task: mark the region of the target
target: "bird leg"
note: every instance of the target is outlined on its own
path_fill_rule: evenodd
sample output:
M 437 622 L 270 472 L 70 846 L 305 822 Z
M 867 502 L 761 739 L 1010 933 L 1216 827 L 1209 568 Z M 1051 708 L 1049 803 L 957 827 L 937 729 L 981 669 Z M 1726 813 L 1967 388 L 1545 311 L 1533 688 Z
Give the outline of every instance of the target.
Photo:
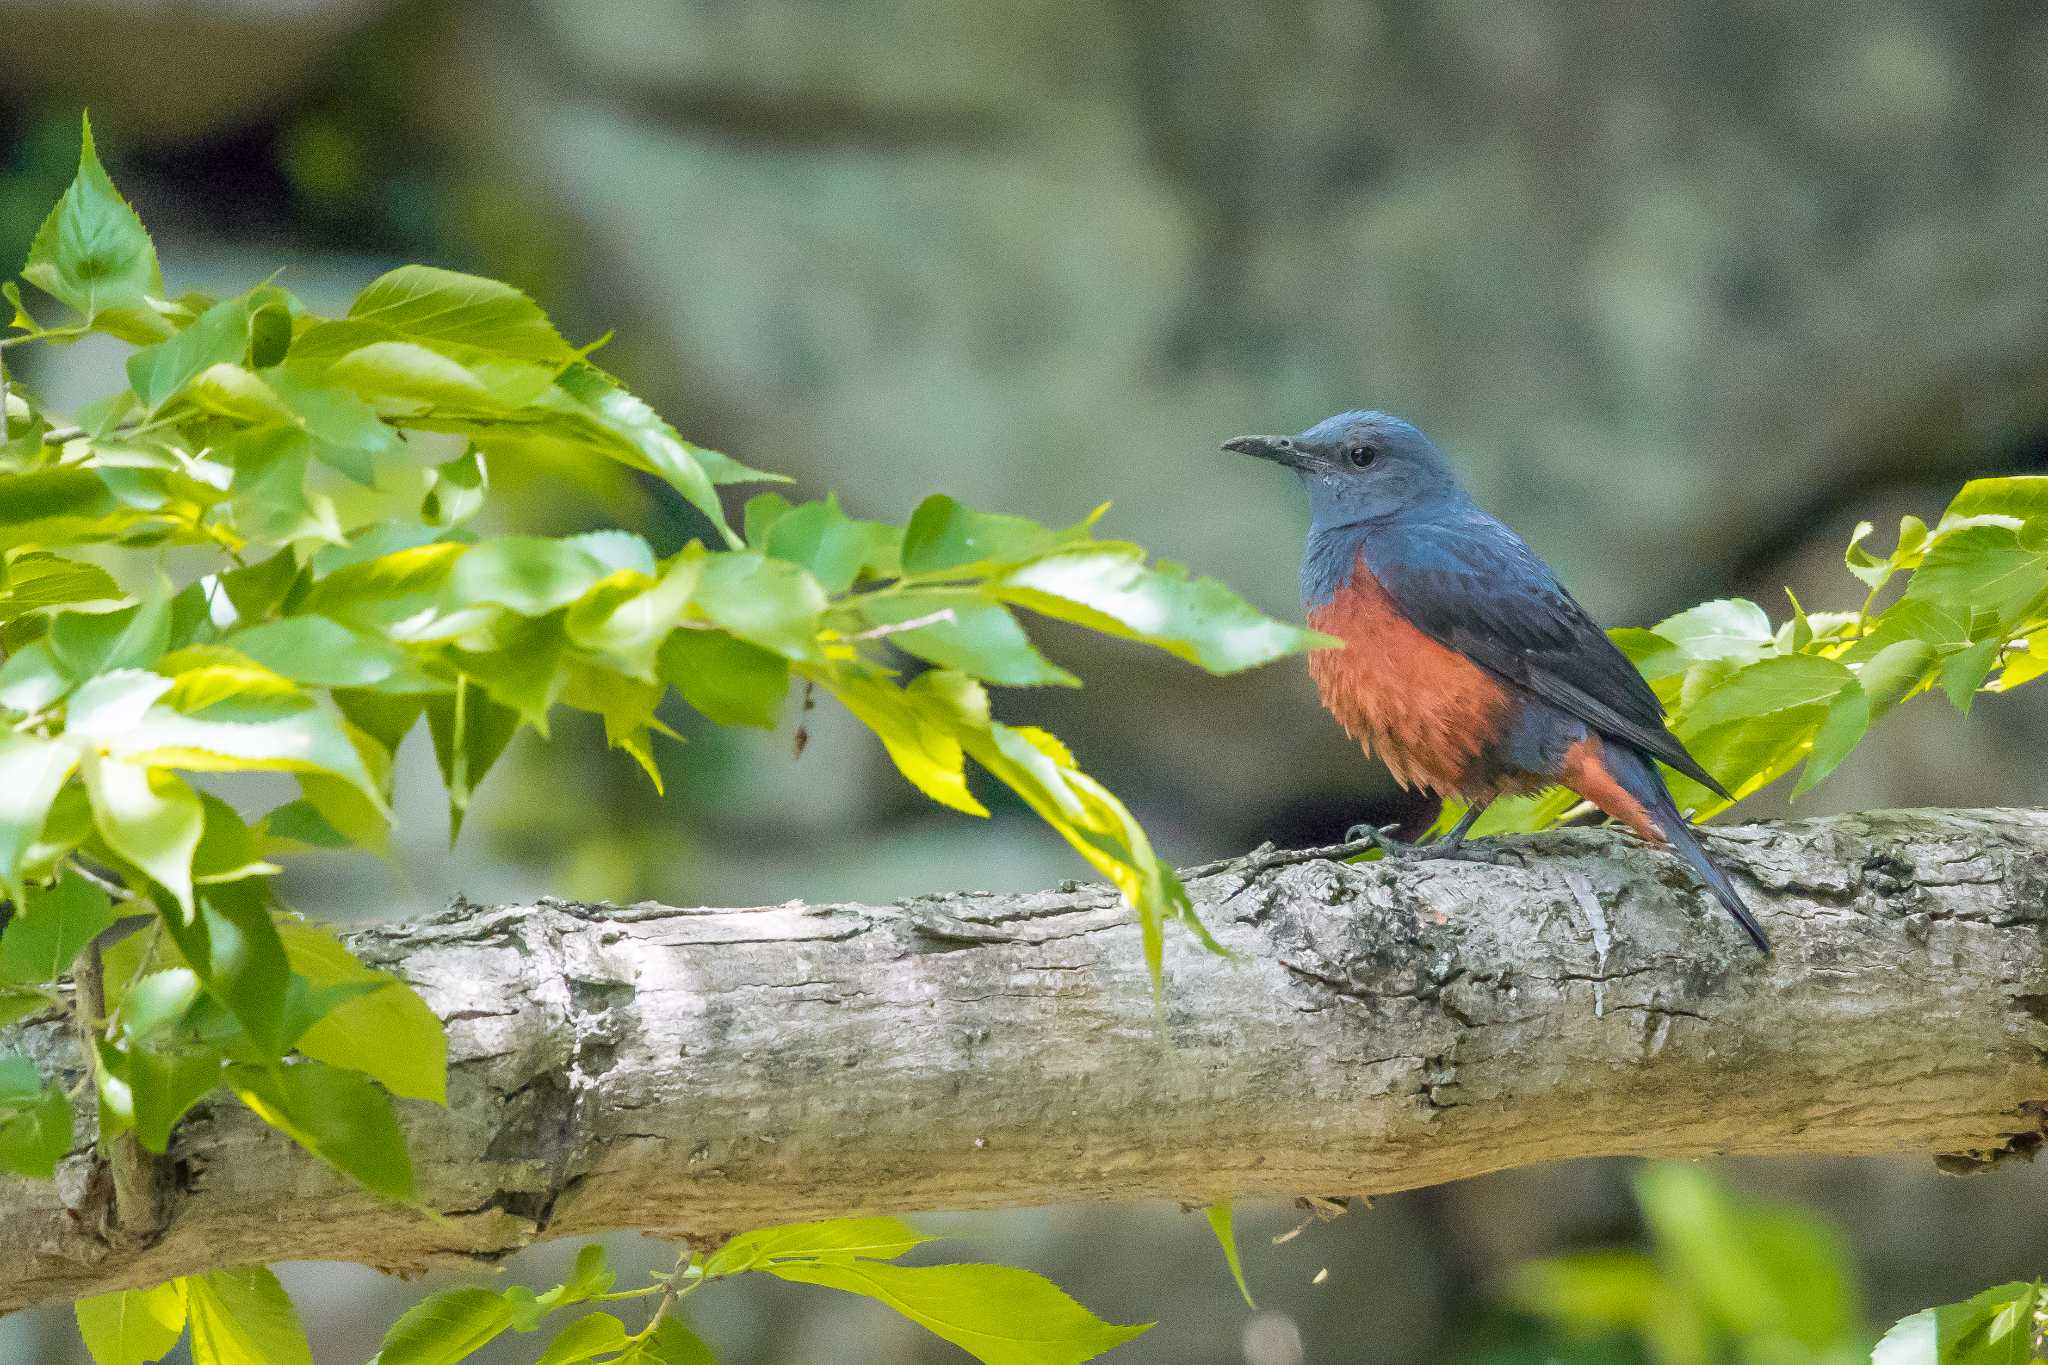
M 1397 824 L 1379 826 L 1364 824 L 1354 826 L 1346 832 L 1345 843 L 1366 842 L 1378 847 L 1385 857 L 1421 860 L 1461 856 L 1461 851 L 1471 829 L 1490 804 L 1490 800 L 1473 803 L 1447 834 L 1427 843 L 1413 843 L 1393 838 L 1391 831 L 1398 828 Z

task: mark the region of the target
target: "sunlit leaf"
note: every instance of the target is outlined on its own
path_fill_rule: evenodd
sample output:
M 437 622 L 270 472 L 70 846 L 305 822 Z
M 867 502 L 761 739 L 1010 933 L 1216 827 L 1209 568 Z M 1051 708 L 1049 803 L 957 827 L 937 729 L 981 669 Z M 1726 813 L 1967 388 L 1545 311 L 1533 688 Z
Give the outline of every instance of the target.
M 67 872 L 51 887 L 31 886 L 0 938 L 0 981 L 27 985 L 53 981 L 66 972 L 84 946 L 113 924 L 114 917 L 107 893 L 76 874 Z
M 1232 1206 L 1226 1202 L 1207 1206 L 1205 1213 L 1211 1229 L 1219 1244 L 1233 1279 L 1247 1307 L 1256 1310 L 1256 1304 L 1248 1288 L 1235 1236 Z
M 309 1151 L 378 1195 L 408 1202 L 415 1196 L 412 1163 L 388 1097 L 361 1075 L 308 1059 L 270 1071 L 249 1067 L 231 1068 L 227 1080 L 239 1099 L 267 1123 L 283 1131 Z
M 164 292 L 156 254 L 139 217 L 119 194 L 98 159 L 88 118 L 83 124 L 78 174 L 33 239 L 21 276 L 119 338 L 136 343 L 152 342 L 171 331 L 146 301 Z
M 446 1103 L 447 1042 L 443 1022 L 409 985 L 396 977 L 364 967 L 327 929 L 288 919 L 277 926 L 291 968 L 317 986 L 354 982 L 381 982 L 381 988 L 345 1002 L 328 1011 L 297 1040 L 297 1049 L 308 1057 L 368 1075 L 396 1095 Z
M 502 1295 L 479 1287 L 461 1287 L 434 1293 L 401 1316 L 386 1335 L 372 1365 L 455 1365 L 513 1326 L 513 1310 Z
M 175 1280 L 146 1289 L 121 1291 L 80 1299 L 73 1305 L 79 1331 L 96 1365 L 148 1365 L 168 1353 L 183 1335 L 187 1313 L 184 1280 Z
M 933 1239 L 896 1217 L 878 1216 L 779 1225 L 741 1234 L 724 1243 L 705 1263 L 704 1274 L 712 1278 L 743 1273 L 781 1259 L 852 1258 L 892 1260 Z
M 831 1262 L 781 1262 L 762 1269 L 784 1280 L 824 1286 L 874 1299 L 989 1365 L 1078 1365 L 1146 1332 L 1151 1324 L 1119 1325 L 1100 1320 L 1050 1282 L 1027 1271 L 991 1265 L 900 1266 L 884 1262 L 847 1260 Z
M 29 1059 L 15 1055 L 0 1055 L 0 1171 L 39 1180 L 50 1180 L 58 1163 L 72 1146 L 73 1121 L 71 1108 L 61 1088 L 45 1084 Z
M 295 1309 L 274 1274 L 260 1265 L 236 1270 L 220 1271 L 184 1278 L 195 1365 L 312 1365 L 312 1357 Z

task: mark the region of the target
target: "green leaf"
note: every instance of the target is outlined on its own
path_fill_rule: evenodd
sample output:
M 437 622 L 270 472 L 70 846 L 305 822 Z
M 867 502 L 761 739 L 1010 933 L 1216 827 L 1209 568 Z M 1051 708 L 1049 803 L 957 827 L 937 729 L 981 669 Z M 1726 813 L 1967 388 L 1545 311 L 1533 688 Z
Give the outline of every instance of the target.
M 13 732 L 0 732 L 0 874 L 11 897 L 19 904 L 22 894 L 20 882 L 25 856 L 39 837 L 56 796 L 78 764 L 79 752 L 76 743 Z
M 2039 1283 L 2012 1283 L 1990 1288 L 1964 1302 L 1927 1309 L 1903 1319 L 1885 1334 L 1871 1355 L 1871 1365 L 2031 1365 L 2043 1357 L 2034 1345 L 2040 1333 L 2034 1316 L 2048 1306 Z
M 2022 621 L 2030 607 L 2048 592 L 2048 559 L 2021 543 L 2019 532 L 2005 526 L 1979 524 L 1936 537 L 1907 586 L 1902 602 L 1928 602 L 1967 624 L 1980 613 L 1993 619 L 1999 629 L 2008 629 Z
M 28 552 L 15 556 L 5 567 L 5 583 L 0 588 L 0 620 L 10 620 L 27 613 L 51 607 L 119 599 L 123 594 L 110 575 L 97 565 L 78 562 L 43 552 Z
M 268 1124 L 278 1128 L 327 1163 L 382 1197 L 409 1202 L 416 1197 L 411 1161 L 388 1097 L 361 1075 L 308 1059 L 269 1072 L 250 1067 L 232 1068 L 227 1077 L 238 1098 Z
M 57 1162 L 67 1155 L 72 1145 L 73 1121 L 70 1106 L 61 1088 L 44 1084 L 34 1065 L 22 1056 L 0 1056 L 0 1171 L 45 1181 L 53 1177 Z
M 183 1335 L 187 1314 L 185 1281 L 175 1280 L 146 1289 L 122 1291 L 80 1299 L 73 1306 L 80 1333 L 96 1365 L 148 1365 L 171 1351 Z
M 659 678 L 673 685 L 686 702 L 714 722 L 723 725 L 741 724 L 773 729 L 779 722 L 788 690 L 790 672 L 788 662 L 781 656 L 718 631 L 686 629 L 672 631 L 660 645 L 656 665 Z
M 96 827 L 109 846 L 169 891 L 188 916 L 192 912 L 193 892 L 191 861 L 203 832 L 203 809 L 196 793 L 176 774 L 113 758 L 94 757 L 85 764 L 84 773 Z
M 1798 1212 L 1736 1200 L 1718 1188 L 1706 1173 L 1690 1165 L 1664 1163 L 1647 1168 L 1637 1178 L 1635 1190 L 1661 1255 L 1696 1293 L 1719 1321 L 1740 1335 L 1783 1334 L 1816 1351 L 1851 1337 L 1858 1331 L 1861 1314 L 1845 1248 L 1832 1229 Z
M 1949 656 L 1943 663 L 1940 672 L 1940 684 L 1958 710 L 1967 715 L 1977 692 L 1997 660 L 2005 642 L 1993 636 Z
M 1845 552 L 1845 567 L 1874 593 L 1897 572 L 1917 565 L 1928 538 L 1928 529 L 1919 517 L 1908 515 L 1901 518 L 1896 545 L 1891 555 L 1880 558 L 1863 549 L 1863 542 L 1876 528 L 1868 521 L 1860 522 L 1855 529 Z
M 629 1338 L 622 1322 L 612 1314 L 599 1312 L 587 1315 L 570 1323 L 558 1333 L 534 1365 L 581 1365 L 598 1355 L 623 1350 L 629 1343 Z
M 136 525 L 150 520 L 150 513 L 124 505 L 96 470 L 76 468 L 47 468 L 6 475 L 7 498 L 0 500 L 0 549 L 32 544 L 46 548 L 60 545 L 100 543 L 115 540 Z
M 852 1258 L 892 1260 L 933 1239 L 896 1217 L 880 1216 L 787 1224 L 741 1234 L 728 1241 L 704 1263 L 704 1276 L 714 1278 L 739 1274 L 785 1259 L 835 1259 Z
M 449 584 L 450 601 L 461 606 L 491 602 L 528 617 L 546 615 L 575 601 L 607 575 L 606 567 L 576 540 L 511 535 L 471 547 L 455 564 Z
M 147 410 L 154 411 L 181 393 L 194 378 L 216 364 L 240 364 L 248 350 L 249 299 L 245 296 L 216 303 L 178 333 L 129 355 L 126 368 L 131 386 Z
M 188 716 L 161 706 L 151 708 L 107 748 L 111 758 L 157 770 L 175 767 L 192 771 L 268 771 L 328 774 L 351 784 L 369 801 L 381 807 L 383 794 L 338 711 L 318 697 L 244 697 L 229 698 L 209 706 L 203 714 Z
M 1880 715 L 1903 699 L 1922 683 L 1937 657 L 1934 647 L 1919 639 L 1901 639 L 1887 645 L 1861 664 L 1859 680 L 1868 699 L 1873 717 Z
M 885 635 L 889 643 L 917 657 L 1004 686 L 1046 685 L 1079 686 L 1081 680 L 1047 660 L 1033 645 L 1010 611 L 968 590 L 914 590 L 903 594 L 857 598 L 859 610 L 872 627 L 893 626 L 948 611 L 951 618 Z
M 45 640 L 38 640 L 14 652 L 0 668 L 0 706 L 25 715 L 42 711 L 64 696 L 75 684 L 57 663 Z
M 480 1287 L 467 1286 L 434 1293 L 401 1316 L 386 1335 L 372 1365 L 456 1365 L 512 1326 L 514 1311 L 502 1295 Z
M 749 550 L 707 556 L 692 604 L 694 609 L 732 635 L 796 661 L 818 657 L 817 632 L 827 597 L 815 579 L 799 566 Z
M 2017 524 L 2048 514 L 2048 476 L 2033 475 L 1973 479 L 1967 482 L 1946 509 L 1941 520 L 1944 529 L 1962 520 L 1994 516 L 2008 519 Z
M 905 532 L 901 552 L 901 568 L 905 575 L 931 575 L 945 573 L 950 577 L 978 576 L 1005 565 L 1019 564 L 1047 555 L 1064 544 L 1086 537 L 1083 533 L 1055 531 L 1023 517 L 978 512 L 943 494 L 927 497 L 915 510 Z
M 970 815 L 987 816 L 987 809 L 970 793 L 965 780 L 965 753 L 948 709 L 925 695 L 911 694 L 880 677 L 843 669 L 816 679 L 880 739 L 897 770 L 915 787 L 937 803 Z
M 228 1059 L 220 1049 L 201 1043 L 186 1041 L 150 1045 L 135 1043 L 126 1048 L 115 1064 L 119 1079 L 128 1087 L 130 1113 L 136 1138 L 147 1150 L 158 1153 L 167 1152 L 171 1130 L 182 1116 L 217 1087 Z M 101 1043 L 101 1069 L 109 1069 L 111 1045 Z
M 631 1351 L 619 1358 L 618 1365 L 716 1365 L 715 1359 L 708 1346 L 677 1317 L 671 1313 L 663 1316 L 654 1326 L 652 1332 Z
M 156 594 L 128 608 L 100 614 L 65 612 L 53 619 L 49 642 L 55 660 L 74 681 L 83 681 L 100 673 L 129 668 L 147 668 L 164 653 L 170 642 L 171 600 L 167 594 Z
M 1150 567 L 1132 550 L 1112 546 L 1062 552 L 1010 571 L 996 585 L 996 593 L 1008 601 L 1106 633 L 1148 643 L 1218 674 L 1233 672 L 1316 646 L 1323 636 L 1263 616 L 1217 580 L 1190 576 L 1182 566 L 1163 561 Z
M 595 444 L 611 457 L 648 470 L 663 478 L 712 523 L 726 545 L 737 549 L 740 543 L 728 524 L 712 478 L 715 470 L 719 483 L 776 477 L 758 473 L 689 443 L 644 402 L 624 389 L 613 377 L 586 363 L 568 369 L 558 380 L 565 410 L 595 428 Z
M 867 525 L 844 516 L 834 496 L 787 509 L 766 528 L 764 537 L 756 537 L 752 529 L 750 500 L 749 538 L 769 555 L 795 563 L 810 571 L 827 593 L 845 593 L 857 579 L 870 554 L 871 535 Z
M 380 688 L 388 690 L 431 690 L 434 684 L 419 673 L 406 651 L 377 636 L 361 634 L 322 615 L 295 615 L 237 630 L 223 638 L 226 644 L 282 676 L 310 686 L 337 688 Z
M 479 784 L 521 726 L 518 712 L 491 699 L 482 689 L 463 680 L 453 694 L 430 698 L 426 709 L 434 747 L 450 803 L 451 841 L 459 834 L 463 816 Z
M 31 887 L 0 938 L 0 980 L 22 985 L 52 982 L 67 971 L 81 949 L 115 922 L 107 893 L 83 878 L 68 872 L 52 888 Z
M 1727 658 L 1742 659 L 1759 658 L 1772 647 L 1774 633 L 1766 613 L 1754 603 L 1743 599 L 1724 599 L 1704 603 L 1665 619 L 1653 628 L 1654 634 L 1677 646 L 1688 660 Z
M 536 1297 L 536 1303 L 548 1310 L 583 1302 L 610 1289 L 616 1277 L 606 1263 L 605 1249 L 602 1244 L 590 1243 L 580 1248 L 567 1278 L 560 1284 Z
M 987 1365 L 1078 1365 L 1144 1333 L 1152 1324 L 1122 1325 L 1103 1322 L 1044 1278 L 1019 1269 L 990 1265 L 901 1266 L 873 1261 L 785 1262 L 764 1266 L 766 1272 L 793 1282 L 816 1284 L 871 1298 L 964 1350 Z
M 189 923 L 168 915 L 162 921 L 186 962 L 205 985 L 209 994 L 226 1008 L 264 1057 L 277 1057 L 288 1044 L 291 975 L 284 949 L 271 917 L 265 893 L 258 883 L 239 882 L 207 887 Z
M 348 312 L 350 320 L 386 329 L 393 334 L 438 347 L 470 349 L 564 366 L 579 359 L 578 354 L 557 332 L 541 308 L 526 294 L 502 282 L 422 265 L 406 265 L 381 276 L 359 294 Z
M 1685 709 L 1677 726 L 1681 734 L 1699 734 L 1723 724 L 1753 720 L 1773 713 L 1803 710 L 1827 704 L 1856 678 L 1842 662 L 1814 655 L 1785 655 L 1766 658 L 1742 667 Z
M 1205 1213 L 1211 1229 L 1221 1247 L 1231 1274 L 1247 1307 L 1255 1311 L 1257 1306 L 1250 1292 L 1245 1278 L 1234 1232 L 1232 1207 L 1228 1202 L 1207 1206 Z
M 1582 1331 L 1641 1330 L 1660 1309 L 1667 1289 L 1654 1259 L 1634 1251 L 1596 1250 L 1529 1262 L 1514 1268 L 1505 1286 L 1505 1298 L 1513 1307 Z
M 21 273 L 24 278 L 123 340 L 141 343 L 153 341 L 171 330 L 148 305 L 147 298 L 164 293 L 155 250 L 138 216 L 117 191 L 97 157 L 89 119 L 83 123 L 79 171 L 36 235 Z
M 312 1357 L 297 1315 L 281 1284 L 266 1267 L 254 1266 L 185 1278 L 194 1365 L 312 1365 Z
M 1819 784 L 1849 755 L 1867 732 L 1872 718 L 1868 696 L 1860 682 L 1851 682 L 1836 694 L 1814 737 L 1812 748 L 1792 794 L 1794 800 Z
M 443 1022 L 412 988 L 399 978 L 364 966 L 329 931 L 301 921 L 284 920 L 277 925 L 291 969 L 318 987 L 360 982 L 381 983 L 379 989 L 344 1002 L 328 1012 L 298 1039 L 296 1047 L 305 1056 L 370 1076 L 396 1095 L 446 1104 L 447 1041 Z

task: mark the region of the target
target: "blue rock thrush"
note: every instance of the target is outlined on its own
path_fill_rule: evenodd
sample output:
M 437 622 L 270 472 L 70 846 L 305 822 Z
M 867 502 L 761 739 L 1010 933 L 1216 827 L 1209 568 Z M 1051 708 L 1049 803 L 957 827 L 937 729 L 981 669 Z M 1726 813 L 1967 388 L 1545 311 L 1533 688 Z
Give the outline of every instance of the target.
M 1295 436 L 1247 436 L 1224 446 L 1292 468 L 1309 490 L 1313 513 L 1300 574 L 1309 623 L 1344 646 L 1312 653 L 1308 663 L 1324 707 L 1404 785 L 1466 800 L 1472 806 L 1441 847 L 1455 850 L 1487 804 L 1499 797 L 1564 785 L 1648 841 L 1671 849 L 1690 866 L 1763 952 L 1770 952 L 1765 933 L 1673 801 L 1656 764 L 1661 761 L 1716 793 L 1727 794 L 1668 730 L 1658 698 L 1636 669 L 1517 534 L 1473 503 L 1439 448 L 1412 424 L 1384 413 L 1357 410 L 1332 417 Z

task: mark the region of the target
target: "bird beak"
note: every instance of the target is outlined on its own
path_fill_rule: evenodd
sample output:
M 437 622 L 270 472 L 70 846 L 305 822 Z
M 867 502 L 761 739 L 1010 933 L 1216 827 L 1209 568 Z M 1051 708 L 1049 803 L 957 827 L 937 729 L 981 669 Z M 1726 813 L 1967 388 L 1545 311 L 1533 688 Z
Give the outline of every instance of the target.
M 1292 468 L 1299 468 L 1301 464 L 1301 453 L 1293 437 L 1252 435 L 1235 438 L 1224 443 L 1221 449 L 1273 461 Z

